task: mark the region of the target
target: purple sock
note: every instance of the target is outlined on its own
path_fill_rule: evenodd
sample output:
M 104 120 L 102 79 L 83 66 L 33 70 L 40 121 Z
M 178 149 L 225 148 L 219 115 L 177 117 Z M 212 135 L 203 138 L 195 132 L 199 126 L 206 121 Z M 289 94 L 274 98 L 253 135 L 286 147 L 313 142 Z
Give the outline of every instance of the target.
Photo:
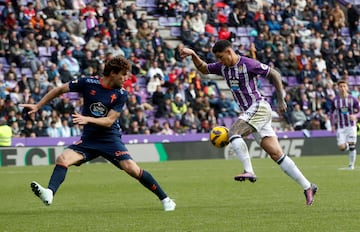
M 67 171 L 67 167 L 62 166 L 60 165 L 56 165 L 54 168 L 53 172 L 48 185 L 48 188 L 52 190 L 54 195 L 56 193 L 59 187 L 65 179 L 65 178 Z

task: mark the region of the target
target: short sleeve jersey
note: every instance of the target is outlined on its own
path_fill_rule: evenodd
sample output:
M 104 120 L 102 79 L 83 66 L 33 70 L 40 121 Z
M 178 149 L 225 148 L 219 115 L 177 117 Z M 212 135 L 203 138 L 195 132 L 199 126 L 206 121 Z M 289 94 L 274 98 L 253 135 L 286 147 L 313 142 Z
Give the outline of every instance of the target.
M 258 89 L 258 76 L 267 77 L 270 70 L 269 66 L 258 61 L 247 57 L 241 56 L 235 66 L 228 67 L 219 62 L 208 64 L 207 68 L 210 73 L 219 75 L 224 77 L 235 99 L 238 103 L 242 110 L 247 110 L 253 103 L 262 99 L 261 93 Z
M 359 104 L 358 100 L 354 97 L 352 95 L 348 94 L 348 96 L 344 98 L 339 97 L 341 96 L 336 96 L 333 100 L 332 105 L 332 109 L 333 115 L 336 120 L 337 124 L 337 128 L 342 128 L 346 127 L 355 126 L 356 122 L 350 120 L 350 116 L 351 114 L 355 114 L 359 112 Z
M 84 77 L 70 82 L 69 87 L 71 92 L 78 92 L 82 94 L 84 101 L 82 115 L 87 116 L 98 118 L 102 117 L 106 117 L 109 111 L 113 110 L 117 112 L 121 112 L 128 98 L 128 92 L 123 89 L 112 89 L 105 86 L 101 84 L 101 79 L 88 77 Z M 83 136 L 89 138 L 96 137 L 96 139 L 110 139 L 114 136 L 119 137 L 120 135 L 120 129 L 119 120 L 116 120 L 113 125 L 109 128 L 96 125 L 92 124 L 88 124 L 84 125 Z

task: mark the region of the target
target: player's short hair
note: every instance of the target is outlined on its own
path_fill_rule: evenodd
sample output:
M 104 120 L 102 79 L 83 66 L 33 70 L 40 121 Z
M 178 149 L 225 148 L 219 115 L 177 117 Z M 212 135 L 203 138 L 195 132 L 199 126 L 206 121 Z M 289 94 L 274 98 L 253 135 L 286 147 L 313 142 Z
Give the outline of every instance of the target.
M 229 47 L 232 47 L 232 45 L 230 41 L 226 40 L 220 40 L 216 42 L 213 47 L 212 50 L 213 53 L 222 52 Z
M 342 79 L 343 80 L 338 80 L 337 83 L 337 85 L 344 84 L 348 85 L 348 82 L 346 80 Z
M 104 76 L 109 76 L 111 72 L 112 71 L 117 74 L 120 72 L 125 71 L 130 71 L 131 67 L 130 62 L 124 57 L 119 55 L 119 56 L 114 57 L 107 61 L 104 68 L 103 73 Z

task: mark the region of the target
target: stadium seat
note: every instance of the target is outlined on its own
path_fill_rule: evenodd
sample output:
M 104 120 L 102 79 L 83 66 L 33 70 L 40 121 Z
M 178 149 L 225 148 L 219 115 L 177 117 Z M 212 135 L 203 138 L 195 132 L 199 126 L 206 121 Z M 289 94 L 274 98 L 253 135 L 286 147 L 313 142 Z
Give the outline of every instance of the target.
M 350 35 L 349 32 L 349 28 L 347 27 L 343 27 L 339 30 L 341 31 L 341 35 L 344 37 L 348 37 Z
M 261 78 L 263 77 L 259 78 L 260 82 L 261 82 L 261 86 L 271 86 L 272 85 L 269 80 L 268 78 Z
M 356 85 L 360 86 L 360 76 L 357 76 L 355 77 L 356 81 L 355 80 Z
M 169 24 L 168 17 L 159 17 L 158 22 L 159 22 L 159 26 L 169 26 Z
M 238 27 L 237 29 L 237 33 L 235 34 L 239 37 L 246 36 L 248 36 L 248 32 L 246 27 Z
M 223 122 L 221 122 L 225 127 L 230 128 L 232 125 L 234 121 L 235 120 L 231 117 L 225 117 L 220 120 Z
M 21 68 L 21 74 L 24 74 L 28 77 L 32 77 L 33 75 L 33 74 L 30 68 Z
M 299 85 L 298 84 L 297 79 L 295 76 L 288 76 L 287 78 L 287 82 L 290 87 L 295 86 Z
M 355 76 L 351 75 L 349 75 L 348 78 L 348 84 L 352 86 L 352 85 L 356 85 L 356 81 Z
M 262 92 L 263 96 L 267 97 L 265 96 L 272 96 L 273 90 L 272 91 L 272 86 L 263 86 L 261 89 L 261 94 Z
M 174 26 L 170 28 L 170 35 L 176 37 L 182 36 L 181 35 L 181 31 L 180 27 L 176 27 Z

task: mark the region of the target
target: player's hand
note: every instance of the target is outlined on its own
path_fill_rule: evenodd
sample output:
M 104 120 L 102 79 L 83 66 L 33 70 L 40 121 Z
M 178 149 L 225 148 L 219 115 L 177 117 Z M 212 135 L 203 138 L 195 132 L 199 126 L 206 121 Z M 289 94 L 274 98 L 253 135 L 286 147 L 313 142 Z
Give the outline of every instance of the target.
M 278 110 L 281 112 L 286 112 L 287 110 L 287 106 L 286 102 L 282 99 L 278 101 Z
M 39 109 L 39 107 L 35 104 L 19 104 L 20 107 L 28 108 L 29 109 L 28 114 L 34 113 L 38 111 Z
M 186 48 L 182 48 L 180 51 L 180 55 L 183 59 L 184 58 L 195 53 L 194 52 L 192 49 Z
M 349 115 L 351 121 L 352 121 L 356 122 L 357 120 L 357 116 L 353 114 Z
M 72 118 L 73 123 L 83 125 L 87 124 L 89 121 L 88 122 L 88 117 L 82 115 L 76 112 L 73 115 L 72 113 L 73 120 Z

